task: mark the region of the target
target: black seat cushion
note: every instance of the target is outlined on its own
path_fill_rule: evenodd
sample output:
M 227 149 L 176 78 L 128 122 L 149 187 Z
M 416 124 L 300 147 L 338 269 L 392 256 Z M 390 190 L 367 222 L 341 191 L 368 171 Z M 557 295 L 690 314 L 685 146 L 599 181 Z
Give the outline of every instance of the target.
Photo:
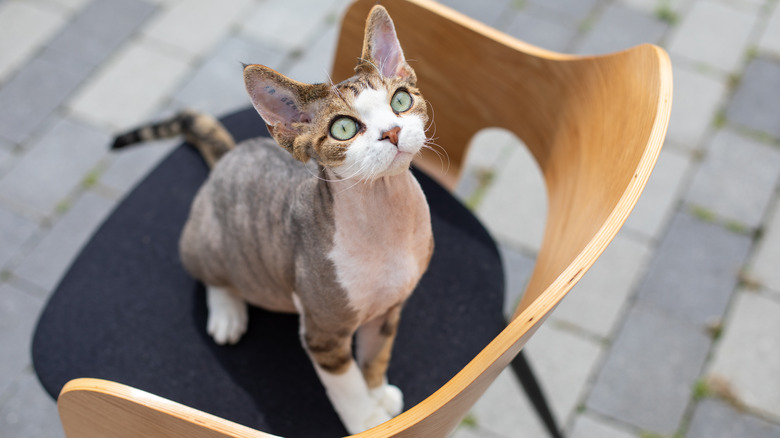
M 81 377 L 101 378 L 124 383 L 259 430 L 290 437 L 341 436 L 347 434 L 330 405 L 298 338 L 298 317 L 251 308 L 249 330 L 237 346 L 217 346 L 205 332 L 207 314 L 204 287 L 187 275 L 179 262 L 177 243 L 193 197 L 209 172 L 197 152 L 182 144 L 127 196 L 91 239 L 54 292 L 40 318 L 33 342 L 34 367 L 45 389 L 55 398 L 67 381 Z M 498 250 L 489 235 L 469 211 L 430 178 L 416 172 L 430 203 L 436 247 L 430 267 L 405 307 L 389 371 L 389 380 L 404 391 L 406 408 L 422 401 L 458 372 L 502 330 L 503 276 Z M 265 126 L 252 108 L 224 117 L 223 122 L 238 140 L 267 134 Z

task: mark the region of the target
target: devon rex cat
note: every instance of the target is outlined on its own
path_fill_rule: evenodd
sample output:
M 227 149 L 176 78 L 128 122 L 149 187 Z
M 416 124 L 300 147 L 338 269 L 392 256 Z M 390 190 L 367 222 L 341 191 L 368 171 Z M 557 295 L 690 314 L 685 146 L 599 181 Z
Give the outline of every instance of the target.
M 236 145 L 221 125 L 209 116 L 186 111 L 168 121 L 144 127 L 116 138 L 115 149 L 139 141 L 183 135 L 200 150 L 213 170 L 196 197 L 179 243 L 184 268 L 207 285 L 208 331 L 218 344 L 236 343 L 247 328 L 247 303 L 274 311 L 299 313 L 301 340 L 333 405 L 349 432 L 354 434 L 383 422 L 402 411 L 402 391 L 387 383 L 386 372 L 402 307 L 428 266 L 433 249 L 429 209 L 424 194 L 409 169 L 412 158 L 426 145 L 426 103 L 416 87 L 416 75 L 406 62 L 390 17 L 382 6 L 375 6 L 368 17 L 362 54 L 354 76 L 338 84 L 303 84 L 262 65 L 245 65 L 244 80 L 251 100 L 275 140 L 255 139 Z M 352 343 L 355 334 L 357 360 L 353 359 Z

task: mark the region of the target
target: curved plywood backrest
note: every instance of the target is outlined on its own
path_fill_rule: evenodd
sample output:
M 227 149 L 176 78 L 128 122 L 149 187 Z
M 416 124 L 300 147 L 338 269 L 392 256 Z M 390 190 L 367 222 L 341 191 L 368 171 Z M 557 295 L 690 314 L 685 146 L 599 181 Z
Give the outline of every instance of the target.
M 434 110 L 437 142 L 447 150 L 450 162 L 449 172 L 442 173 L 438 157 L 423 156 L 417 164 L 450 188 L 455 187 L 470 138 L 484 127 L 504 127 L 524 141 L 540 166 L 547 188 L 548 206 L 546 230 L 532 278 L 509 326 L 457 375 L 427 399 L 388 422 L 362 433 L 358 437 L 444 437 L 451 432 L 499 373 L 509 364 L 545 318 L 610 243 L 636 202 L 658 157 L 668 122 L 671 105 L 671 66 L 664 51 L 648 44 L 620 53 L 597 57 L 575 57 L 546 51 L 520 42 L 429 0 L 382 0 L 395 23 L 406 56 L 418 74 L 420 88 Z M 58 401 L 64 425 L 76 436 L 139 436 L 136 430 L 125 426 L 142 424 L 146 431 L 185 437 L 265 437 L 270 436 L 112 382 L 81 378 L 66 385 Z M 360 53 L 365 19 L 376 0 L 359 0 L 348 9 L 344 18 L 332 75 L 335 82 L 350 76 Z M 110 424 L 95 434 L 95 417 Z M 78 421 L 86 415 L 93 418 L 90 422 Z

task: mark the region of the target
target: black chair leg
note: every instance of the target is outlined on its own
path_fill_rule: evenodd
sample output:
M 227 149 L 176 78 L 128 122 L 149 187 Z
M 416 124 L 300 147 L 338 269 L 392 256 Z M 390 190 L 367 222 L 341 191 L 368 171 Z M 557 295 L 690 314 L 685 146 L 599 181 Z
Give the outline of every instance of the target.
M 558 426 L 530 365 L 526 359 L 522 349 L 512 362 L 511 366 L 527 395 L 533 404 L 538 414 L 548 430 L 552 438 L 564 438 Z

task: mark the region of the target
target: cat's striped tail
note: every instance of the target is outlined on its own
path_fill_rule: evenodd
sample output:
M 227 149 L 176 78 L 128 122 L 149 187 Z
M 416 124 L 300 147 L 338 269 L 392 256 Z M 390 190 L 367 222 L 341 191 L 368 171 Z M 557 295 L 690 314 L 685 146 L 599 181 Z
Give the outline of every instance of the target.
M 226 153 L 235 147 L 235 141 L 231 135 L 218 120 L 208 115 L 191 110 L 183 110 L 172 118 L 159 122 L 143 126 L 117 136 L 111 148 L 115 150 L 137 143 L 154 140 L 164 139 L 182 136 L 199 151 L 207 163 L 211 168 Z

